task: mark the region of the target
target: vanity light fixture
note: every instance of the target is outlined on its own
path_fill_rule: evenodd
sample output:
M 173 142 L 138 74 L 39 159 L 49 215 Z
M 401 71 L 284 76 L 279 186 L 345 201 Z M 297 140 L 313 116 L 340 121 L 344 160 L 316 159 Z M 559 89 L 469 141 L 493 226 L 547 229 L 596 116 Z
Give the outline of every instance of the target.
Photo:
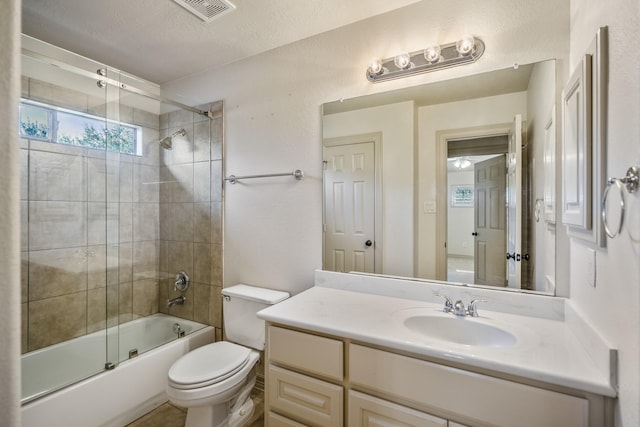
M 370 72 L 377 75 L 383 72 L 383 67 L 382 62 L 379 58 L 375 58 L 371 60 L 368 70 Z
M 441 47 L 438 45 L 434 45 L 425 49 L 424 54 L 425 60 L 430 64 L 436 63 L 442 60 L 443 59 L 441 53 Z
M 405 70 L 411 68 L 413 64 L 412 64 L 410 55 L 407 53 L 401 53 L 403 54 L 396 55 L 394 59 L 394 64 L 397 68 L 401 70 Z
M 485 47 L 483 40 L 470 36 L 464 36 L 459 41 L 440 45 L 433 45 L 421 50 L 408 53 L 402 53 L 392 58 L 382 59 L 377 58 L 371 61 L 366 73 L 368 81 L 376 82 L 408 76 L 475 62 L 484 53 Z
M 472 54 L 475 47 L 475 38 L 472 36 L 465 36 L 456 42 L 456 49 L 460 55 L 465 56 Z

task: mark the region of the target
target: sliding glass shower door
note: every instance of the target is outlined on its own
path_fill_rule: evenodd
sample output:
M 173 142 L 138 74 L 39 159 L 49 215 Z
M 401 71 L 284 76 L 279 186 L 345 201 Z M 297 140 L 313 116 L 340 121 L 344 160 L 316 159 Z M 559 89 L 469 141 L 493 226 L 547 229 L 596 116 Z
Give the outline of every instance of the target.
M 22 58 L 22 91 L 19 118 L 21 172 L 22 302 L 23 402 L 27 402 L 102 371 L 117 352 L 117 324 L 119 293 L 116 277 L 119 273 L 120 252 L 117 243 L 120 218 L 116 202 L 120 192 L 119 152 L 109 150 L 113 140 L 124 132 L 119 129 L 118 89 L 109 86 L 100 87 L 90 73 L 55 61 L 25 49 Z

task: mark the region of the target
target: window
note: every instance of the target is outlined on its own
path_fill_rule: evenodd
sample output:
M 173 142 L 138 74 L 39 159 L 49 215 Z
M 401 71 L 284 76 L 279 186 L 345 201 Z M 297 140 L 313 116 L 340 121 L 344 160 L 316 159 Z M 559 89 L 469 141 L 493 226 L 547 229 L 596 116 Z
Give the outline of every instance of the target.
M 21 137 L 49 141 L 52 134 L 52 115 L 50 111 L 44 108 L 41 108 L 34 105 L 26 104 L 21 102 L 19 114 L 20 125 L 19 132 Z
M 114 151 L 126 154 L 142 155 L 138 142 L 141 138 L 141 128 L 137 126 L 124 124 L 106 120 L 100 117 L 64 109 L 54 106 L 25 100 L 20 102 L 19 119 L 19 129 L 20 137 L 62 144 L 80 146 L 86 148 Z

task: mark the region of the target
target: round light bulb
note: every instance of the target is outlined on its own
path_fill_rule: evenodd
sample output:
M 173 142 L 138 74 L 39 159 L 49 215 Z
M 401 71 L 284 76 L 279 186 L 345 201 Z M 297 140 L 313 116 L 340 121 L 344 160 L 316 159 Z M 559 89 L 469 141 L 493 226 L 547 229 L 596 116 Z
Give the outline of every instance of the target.
M 466 56 L 472 53 L 475 47 L 475 41 L 474 37 L 469 35 L 462 38 L 456 43 L 456 49 L 461 56 Z
M 429 47 L 425 49 L 424 54 L 425 60 L 430 63 L 435 63 L 440 61 L 441 57 L 441 50 L 440 46 L 436 45 Z
M 407 53 L 403 53 L 398 55 L 394 58 L 394 62 L 395 66 L 399 69 L 406 69 L 410 67 L 411 63 L 410 59 L 410 55 Z
M 379 58 L 375 58 L 370 61 L 369 66 L 369 72 L 376 75 L 380 73 L 383 69 L 382 62 Z

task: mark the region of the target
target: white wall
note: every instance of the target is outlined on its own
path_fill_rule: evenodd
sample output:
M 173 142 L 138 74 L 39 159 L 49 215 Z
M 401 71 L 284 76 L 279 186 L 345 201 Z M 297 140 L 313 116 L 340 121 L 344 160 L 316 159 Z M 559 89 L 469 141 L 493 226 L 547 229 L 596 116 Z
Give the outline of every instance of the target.
M 382 240 L 382 268 L 381 273 L 402 276 L 413 276 L 413 213 L 414 115 L 414 101 L 400 103 L 323 116 L 323 138 L 330 138 L 378 132 L 382 133 L 381 153 L 382 167 Z
M 418 206 L 422 206 L 424 202 L 436 200 L 436 167 L 438 154 L 437 143 L 437 132 L 440 131 L 480 127 L 490 124 L 499 124 L 512 123 L 514 116 L 514 112 L 522 112 L 523 120 L 527 120 L 526 107 L 527 92 L 519 92 L 510 94 L 450 103 L 421 107 L 418 114 L 419 131 L 418 168 L 419 173 L 418 182 Z M 418 277 L 427 278 L 436 278 L 436 215 L 421 212 L 418 216 Z
M 0 269 L 3 279 L 0 283 L 0 293 L 4 302 L 0 313 L 0 323 L 3 329 L 2 345 L 0 345 L 0 412 L 2 419 L 0 423 L 7 426 L 16 426 L 20 425 L 20 299 L 20 221 L 19 200 L 20 168 L 18 134 L 18 105 L 20 93 L 20 27 L 21 17 L 20 0 L 2 0 L 0 19 L 0 93 L 0 143 L 2 154 L 2 166 L 0 170 L 0 233 L 2 240 L 0 247 Z
M 321 267 L 322 258 L 321 209 L 321 106 L 324 102 L 508 67 L 517 62 L 522 64 L 553 58 L 566 58 L 568 46 L 568 3 L 559 4 L 557 0 L 517 1 L 490 0 L 479 2 L 450 0 L 437 3 L 425 1 L 326 33 L 214 70 L 163 85 L 166 94 L 196 105 L 216 98 L 225 100 L 225 166 L 227 174 L 280 172 L 301 168 L 307 173 L 303 182 L 265 181 L 225 187 L 224 285 L 240 282 L 252 283 L 298 293 L 312 285 L 313 269 Z M 373 85 L 365 79 L 366 65 L 373 56 L 389 57 L 402 50 L 413 51 L 433 42 L 450 42 L 467 32 L 483 38 L 487 47 L 483 57 L 475 64 Z
M 582 313 L 588 317 L 594 326 L 611 345 L 619 350 L 619 397 L 615 409 L 617 426 L 632 427 L 640 424 L 640 205 L 640 193 L 627 197 L 626 225 L 619 238 L 607 240 L 607 249 L 596 250 L 596 288 L 589 286 L 585 266 L 590 259 L 589 246 L 572 240 L 570 250 L 570 285 L 571 299 Z M 640 58 L 638 54 L 637 41 L 640 37 L 640 3 L 636 0 L 617 0 L 613 2 L 603 2 L 596 0 L 571 0 L 571 70 L 578 62 L 582 54 L 593 38 L 598 27 L 606 25 L 609 29 L 609 101 L 607 119 L 607 176 L 622 176 L 630 165 L 640 165 Z

